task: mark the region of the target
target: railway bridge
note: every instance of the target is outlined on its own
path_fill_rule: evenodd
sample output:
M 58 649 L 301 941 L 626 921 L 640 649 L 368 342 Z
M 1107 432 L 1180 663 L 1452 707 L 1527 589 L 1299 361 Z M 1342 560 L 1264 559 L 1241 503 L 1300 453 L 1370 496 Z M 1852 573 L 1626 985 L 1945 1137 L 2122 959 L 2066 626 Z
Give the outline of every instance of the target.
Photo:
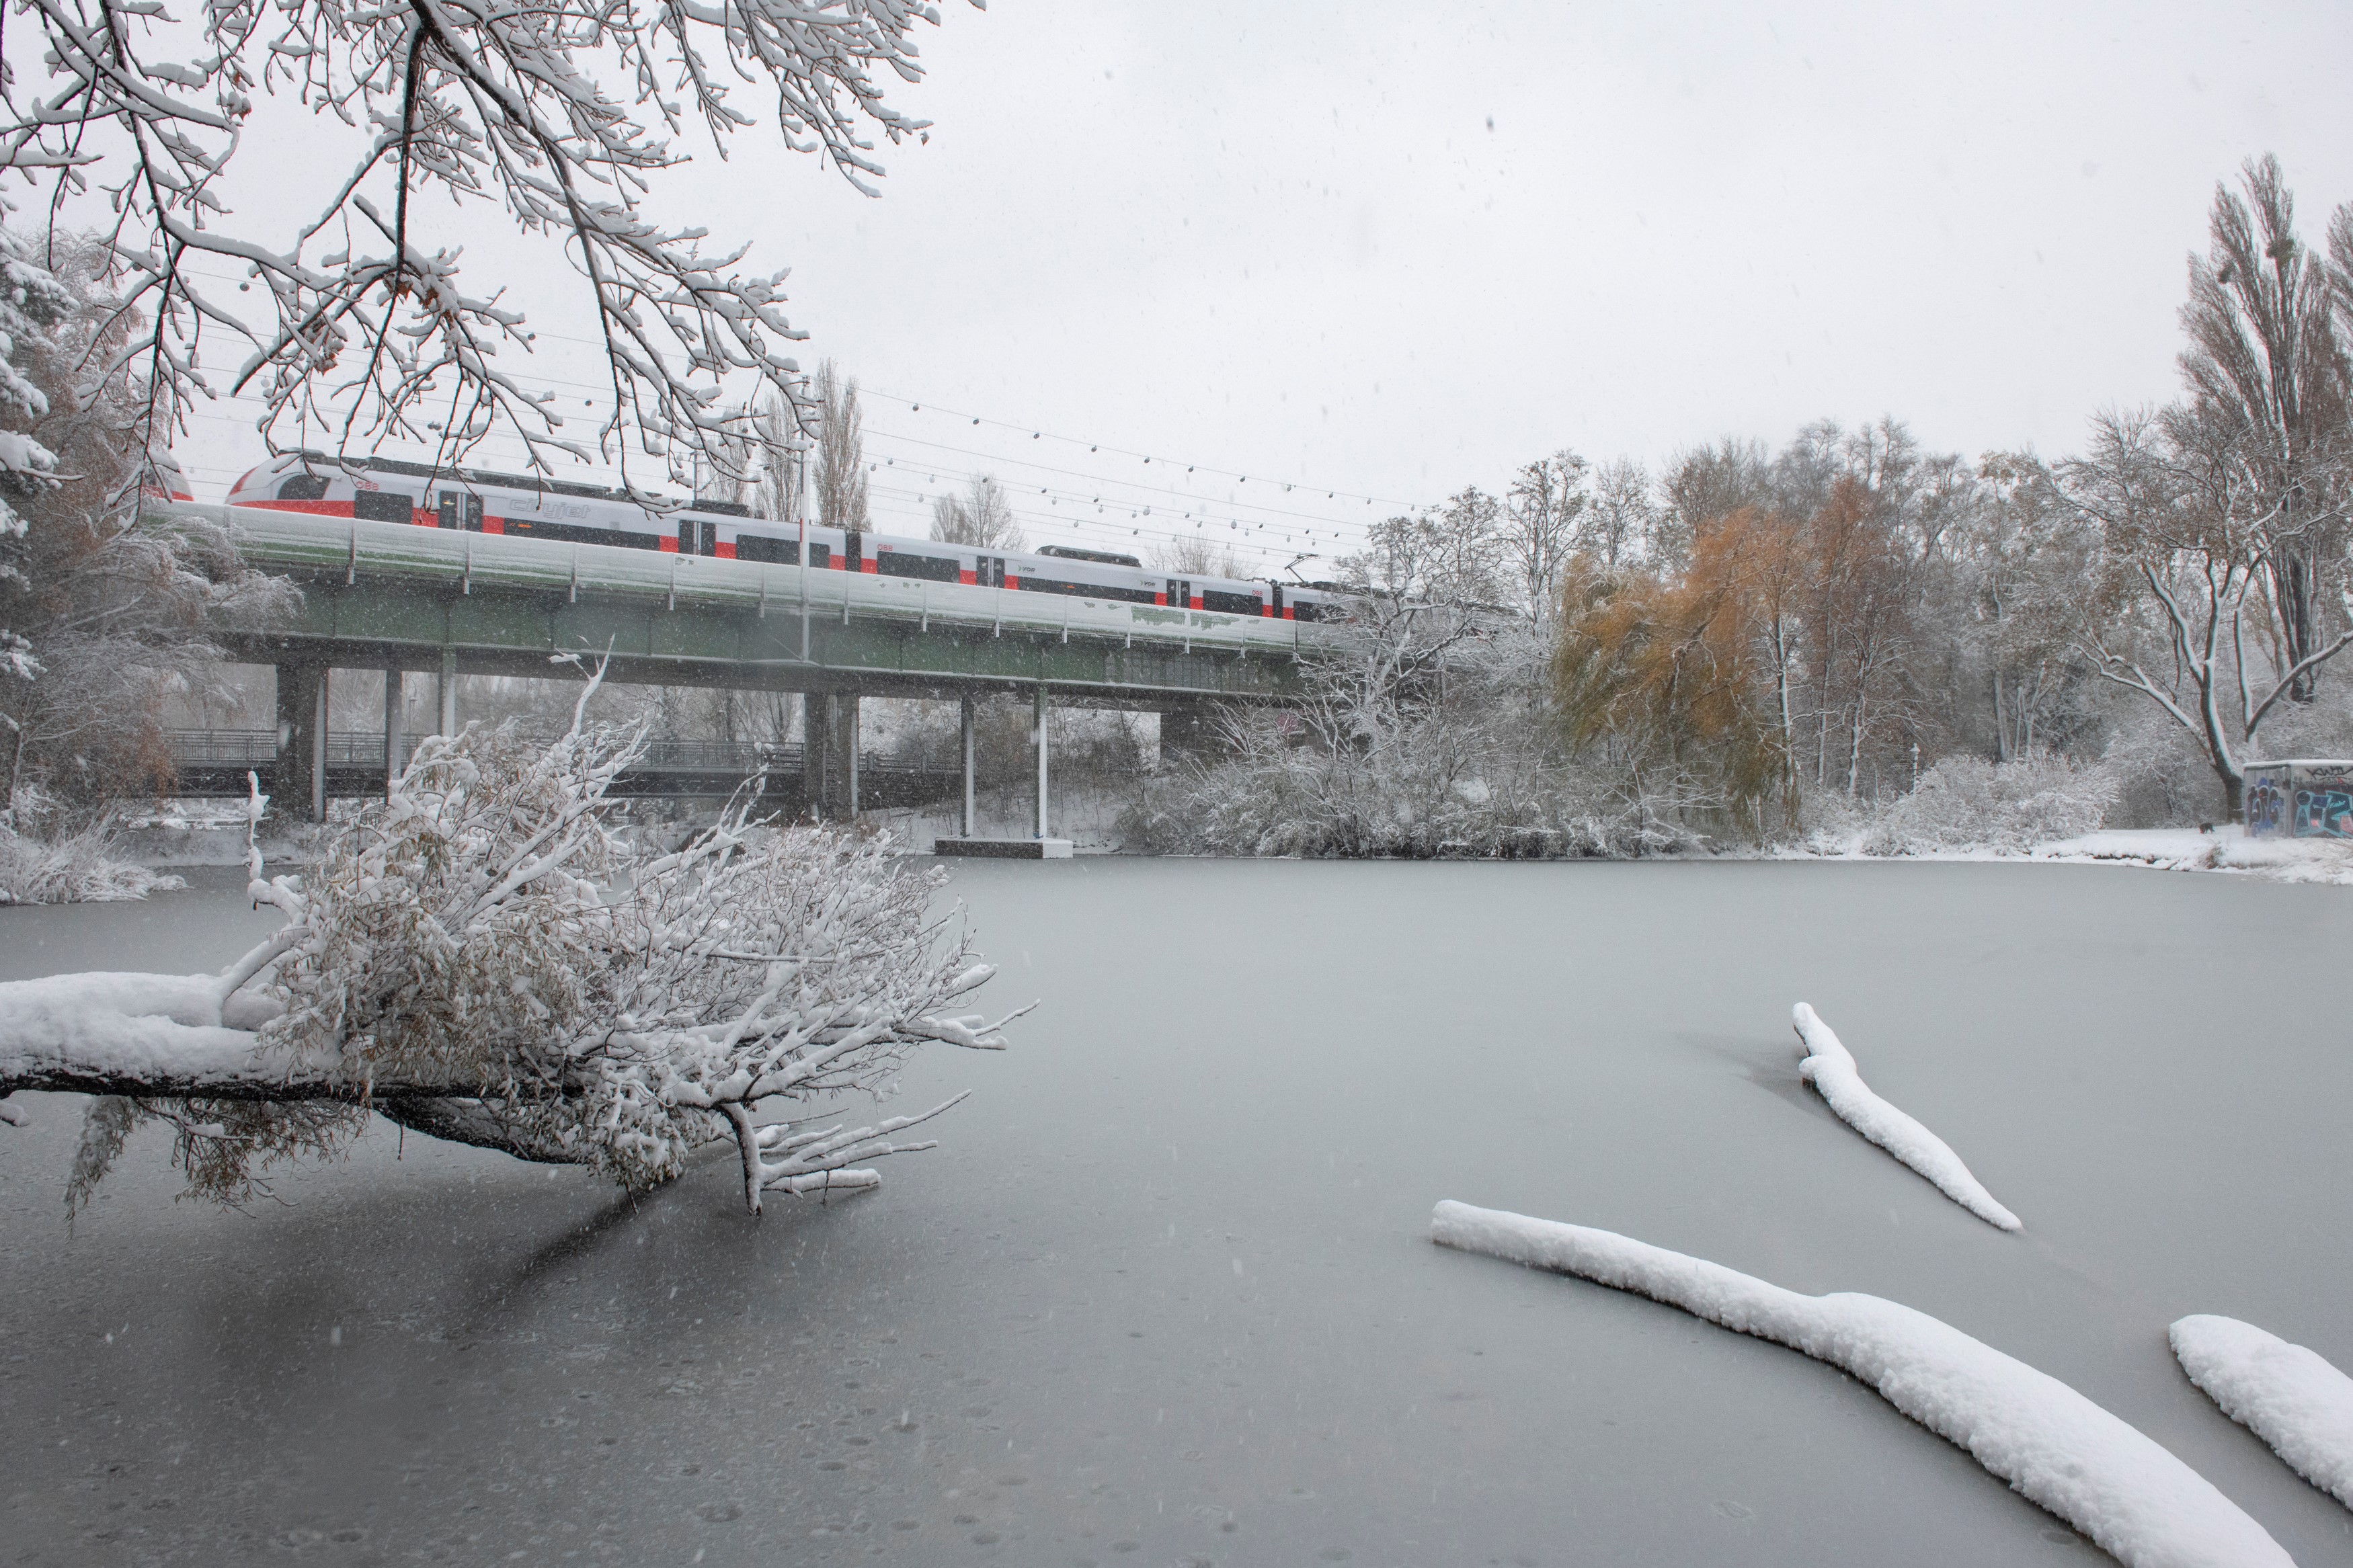
M 274 621 L 221 626 L 216 637 L 237 659 L 277 667 L 278 721 L 269 769 L 276 798 L 322 817 L 337 773 L 337 741 L 326 721 L 333 669 L 385 671 L 385 760 L 406 757 L 400 696 L 410 673 L 436 679 L 439 730 L 455 729 L 457 676 L 474 673 L 546 678 L 558 658 L 605 659 L 609 681 L 802 693 L 807 705 L 800 796 L 823 816 L 852 815 L 860 804 L 859 701 L 869 695 L 961 701 L 965 828 L 972 831 L 974 700 L 987 693 L 1027 694 L 1037 710 L 1036 836 L 1048 837 L 1050 763 L 1043 721 L 1050 703 L 1159 711 L 1166 734 L 1198 725 L 1211 702 L 1279 701 L 1297 689 L 1299 658 L 1323 632 L 1319 625 L 1085 597 L 355 520 L 184 503 L 153 508 L 160 521 L 188 512 L 233 527 L 247 563 L 295 582 L 301 604 Z

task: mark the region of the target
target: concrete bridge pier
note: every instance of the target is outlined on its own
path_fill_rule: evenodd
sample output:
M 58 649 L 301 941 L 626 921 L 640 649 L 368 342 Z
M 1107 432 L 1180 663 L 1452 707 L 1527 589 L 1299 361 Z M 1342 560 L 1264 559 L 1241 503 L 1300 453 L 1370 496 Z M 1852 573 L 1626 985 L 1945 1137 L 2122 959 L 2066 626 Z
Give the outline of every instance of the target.
M 276 666 L 276 700 L 279 747 L 269 783 L 270 793 L 281 809 L 301 813 L 306 821 L 322 821 L 325 814 L 328 725 L 329 669 L 323 666 L 303 664 Z
M 960 837 L 968 839 L 976 837 L 976 694 L 967 689 L 960 697 L 960 725 L 962 775 Z
M 404 673 L 398 667 L 387 668 L 385 676 L 384 739 L 387 801 L 391 797 L 393 786 L 401 773 L 404 763 Z
M 859 805 L 860 697 L 854 692 L 810 692 L 804 696 L 804 796 L 820 819 L 846 819 L 857 816 Z
M 444 647 L 441 651 L 437 684 L 438 733 L 443 736 L 453 736 L 457 731 L 458 659 L 455 648 Z
M 1034 727 L 1036 755 L 1035 825 L 1034 837 L 1042 841 L 1050 837 L 1050 800 L 1049 688 L 1041 681 L 1036 686 Z

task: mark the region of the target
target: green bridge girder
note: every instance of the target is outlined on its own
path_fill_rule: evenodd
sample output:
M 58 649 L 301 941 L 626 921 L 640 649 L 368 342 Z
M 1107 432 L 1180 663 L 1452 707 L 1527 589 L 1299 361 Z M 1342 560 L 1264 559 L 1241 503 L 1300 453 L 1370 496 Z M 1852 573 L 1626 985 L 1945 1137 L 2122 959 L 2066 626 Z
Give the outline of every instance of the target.
M 225 625 L 217 634 L 235 657 L 260 663 L 550 677 L 555 657 L 609 658 L 607 679 L 621 682 L 928 698 L 1048 686 L 1066 703 L 1161 709 L 1186 708 L 1205 700 L 1279 700 L 1296 690 L 1299 655 L 1321 629 L 1313 625 L 1060 595 L 636 551 L 254 510 L 180 505 L 154 510 L 197 514 L 236 528 L 244 560 L 301 586 L 301 605 L 265 625 Z

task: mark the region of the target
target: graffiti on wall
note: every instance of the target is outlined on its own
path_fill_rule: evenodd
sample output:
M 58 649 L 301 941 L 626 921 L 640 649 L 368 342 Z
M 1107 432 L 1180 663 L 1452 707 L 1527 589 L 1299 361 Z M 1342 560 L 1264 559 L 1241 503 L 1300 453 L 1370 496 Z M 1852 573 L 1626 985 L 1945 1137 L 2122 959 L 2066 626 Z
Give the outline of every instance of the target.
M 2353 837 L 2353 789 L 2299 787 L 2295 794 L 2294 837 Z
M 2286 798 L 2279 779 L 2268 774 L 2259 774 L 2249 781 L 2244 799 L 2245 819 L 2249 837 L 2277 836 L 2285 831 Z

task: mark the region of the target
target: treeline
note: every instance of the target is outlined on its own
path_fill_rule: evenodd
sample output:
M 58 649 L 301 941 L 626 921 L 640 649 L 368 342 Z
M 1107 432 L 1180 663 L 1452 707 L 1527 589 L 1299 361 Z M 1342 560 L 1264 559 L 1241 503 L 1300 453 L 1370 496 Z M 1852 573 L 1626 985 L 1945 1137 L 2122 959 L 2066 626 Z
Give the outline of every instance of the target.
M 2353 754 L 2353 710 L 2334 661 L 2353 639 L 2347 594 L 2353 512 L 2353 202 L 2337 209 L 2319 248 L 2304 242 L 2279 165 L 2266 157 L 2215 193 L 2208 252 L 2189 258 L 2179 402 L 2097 415 L 2077 455 L 1937 453 L 1892 416 L 1858 429 L 1817 422 L 1777 447 L 1733 437 L 1684 450 L 1657 473 L 1627 459 L 1596 466 L 1567 449 L 1522 468 L 1498 494 L 1470 487 L 1429 514 L 1388 520 L 1345 569 L 1375 607 L 1320 676 L 1309 719 L 1282 738 L 1249 715 L 1234 719 L 1235 759 L 1162 791 L 1152 817 L 1161 841 L 1239 850 L 1251 839 L 1308 852 L 1504 852 L 1534 841 L 1608 848 L 1698 837 L 1767 840 L 1857 829 L 1949 759 L 2039 772 L 2037 789 L 2115 801 L 2112 821 L 2182 822 L 2235 816 L 2245 763 L 2260 754 Z M 1246 810 L 1237 769 L 1321 782 Z M 1347 830 L 1312 797 L 1351 777 Z M 1446 825 L 1419 834 L 1360 828 L 1427 816 Z M 1425 781 L 1383 794 L 1385 773 Z M 1300 737 L 1330 732 L 1320 761 Z

